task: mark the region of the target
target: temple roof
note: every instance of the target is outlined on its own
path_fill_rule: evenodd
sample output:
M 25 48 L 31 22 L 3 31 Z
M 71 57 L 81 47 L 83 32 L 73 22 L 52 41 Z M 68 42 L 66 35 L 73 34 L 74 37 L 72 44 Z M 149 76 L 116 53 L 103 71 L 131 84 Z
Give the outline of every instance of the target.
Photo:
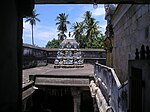
M 68 38 L 64 40 L 63 40 L 60 45 L 61 48 L 66 48 L 69 43 L 71 46 L 71 48 L 78 48 L 79 47 L 79 43 L 73 38 Z

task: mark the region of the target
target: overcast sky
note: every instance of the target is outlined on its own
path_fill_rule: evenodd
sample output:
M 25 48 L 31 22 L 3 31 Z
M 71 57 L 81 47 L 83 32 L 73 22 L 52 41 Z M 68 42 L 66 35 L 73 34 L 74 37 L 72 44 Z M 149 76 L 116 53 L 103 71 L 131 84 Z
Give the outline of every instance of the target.
M 41 47 L 45 47 L 45 46 L 49 40 L 51 40 L 54 38 L 58 38 L 57 35 L 58 32 L 57 31 L 56 21 L 55 20 L 58 15 L 58 14 L 63 13 L 69 14 L 68 19 L 71 23 L 71 24 L 67 26 L 69 32 L 72 29 L 70 29 L 73 23 L 76 22 L 81 22 L 83 19 L 83 15 L 85 12 L 86 11 L 91 11 L 92 13 L 92 17 L 94 17 L 98 22 L 99 20 L 99 26 L 102 28 L 100 29 L 104 35 L 106 24 L 106 20 L 104 19 L 105 13 L 104 7 L 102 4 L 98 5 L 98 8 L 94 9 L 92 4 L 73 4 L 75 5 L 67 4 L 62 5 L 64 4 L 58 5 L 55 4 L 51 5 L 37 5 L 36 4 L 35 9 L 38 14 L 41 14 L 37 17 L 40 19 L 40 22 L 36 22 L 36 26 L 34 26 L 34 43 L 39 46 Z M 24 21 L 23 38 L 23 43 L 26 43 L 31 44 L 31 26 L 29 23 L 25 23 Z

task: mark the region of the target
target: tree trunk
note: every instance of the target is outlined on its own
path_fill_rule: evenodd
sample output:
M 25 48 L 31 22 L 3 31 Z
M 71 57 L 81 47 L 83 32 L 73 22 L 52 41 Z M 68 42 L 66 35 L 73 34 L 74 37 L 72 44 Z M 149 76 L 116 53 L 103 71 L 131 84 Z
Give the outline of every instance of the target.
M 32 45 L 34 45 L 34 41 L 33 34 L 33 25 L 31 25 L 32 27 Z

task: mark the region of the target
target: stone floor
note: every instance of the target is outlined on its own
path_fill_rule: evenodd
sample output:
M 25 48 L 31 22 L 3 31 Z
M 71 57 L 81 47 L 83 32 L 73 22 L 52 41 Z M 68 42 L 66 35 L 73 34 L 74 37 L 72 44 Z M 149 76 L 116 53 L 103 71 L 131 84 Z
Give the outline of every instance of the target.
M 84 67 L 82 68 L 54 68 L 54 65 L 52 64 L 50 64 L 46 66 L 32 68 L 28 69 L 24 69 L 23 72 L 23 78 L 22 76 L 23 80 L 23 87 L 29 84 L 30 83 L 29 79 L 29 75 L 39 74 L 40 75 L 57 75 L 55 76 L 59 75 L 64 76 L 62 75 L 67 76 L 67 75 L 70 76 L 93 76 L 94 74 L 94 66 L 90 64 L 84 64 Z

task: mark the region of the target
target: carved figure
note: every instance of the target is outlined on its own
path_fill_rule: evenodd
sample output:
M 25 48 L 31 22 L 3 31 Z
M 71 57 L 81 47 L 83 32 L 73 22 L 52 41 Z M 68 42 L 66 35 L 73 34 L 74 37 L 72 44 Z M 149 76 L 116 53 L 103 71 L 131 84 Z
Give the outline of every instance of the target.
M 90 85 L 91 96 L 94 97 L 95 97 L 95 96 L 97 93 L 98 88 L 94 82 L 95 81 L 91 80 Z
M 141 46 L 140 55 L 140 59 L 145 59 L 145 46 L 143 45 Z
M 138 48 L 136 48 L 135 57 L 135 59 L 139 59 L 139 53 Z
M 107 21 L 109 23 L 113 14 L 115 10 L 117 5 L 115 4 L 106 4 L 104 5 L 105 11 L 105 18 Z

